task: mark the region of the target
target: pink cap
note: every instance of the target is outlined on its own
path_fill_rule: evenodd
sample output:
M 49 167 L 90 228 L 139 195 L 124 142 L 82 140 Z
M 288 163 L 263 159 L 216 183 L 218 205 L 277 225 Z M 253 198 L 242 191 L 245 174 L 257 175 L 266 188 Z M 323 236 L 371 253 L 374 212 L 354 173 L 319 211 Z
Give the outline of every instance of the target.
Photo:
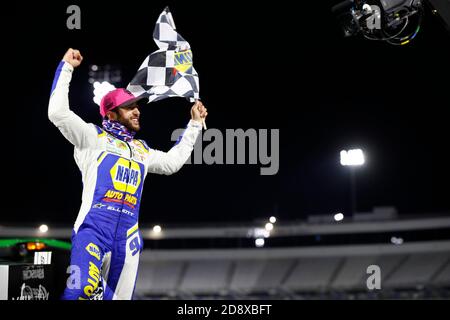
M 105 95 L 102 99 L 100 103 L 100 113 L 104 118 L 107 112 L 112 110 L 118 107 L 129 105 L 133 103 L 143 99 L 148 99 L 145 97 L 135 97 L 130 91 L 123 88 L 118 88 Z

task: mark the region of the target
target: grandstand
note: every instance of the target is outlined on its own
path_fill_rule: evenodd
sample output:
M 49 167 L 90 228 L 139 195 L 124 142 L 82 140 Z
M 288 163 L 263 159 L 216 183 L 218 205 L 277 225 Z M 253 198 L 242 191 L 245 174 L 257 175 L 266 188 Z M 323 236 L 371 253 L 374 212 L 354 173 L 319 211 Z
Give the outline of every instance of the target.
M 141 225 L 140 229 L 144 240 L 144 250 L 141 256 L 135 295 L 135 299 L 337 299 L 450 299 L 450 214 L 397 215 L 394 208 L 375 208 L 372 212 L 356 214 L 337 222 L 330 214 L 311 216 L 302 221 L 277 221 L 269 232 L 264 228 L 267 221 L 263 219 L 246 224 L 236 223 L 204 225 L 178 226 L 163 225 L 156 229 L 151 225 Z M 70 240 L 71 229 L 52 227 L 44 235 L 35 228 L 16 228 L 0 226 L 0 237 L 41 237 Z M 368 267 L 374 265 L 380 268 L 380 289 L 369 289 L 367 283 L 369 276 Z M 259 238 L 264 240 L 264 245 L 257 247 L 254 241 Z
M 252 234 L 250 226 L 182 228 L 165 229 L 165 235 L 151 236 L 151 229 L 147 234 L 147 243 L 155 248 L 147 248 L 142 254 L 135 297 L 144 299 L 375 299 L 450 298 L 450 219 L 448 215 L 435 216 L 423 215 L 428 218 L 411 217 L 399 219 L 396 215 L 388 216 L 381 214 L 356 214 L 353 218 L 341 223 L 327 221 L 327 215 L 311 217 L 307 222 L 293 222 L 276 225 L 262 248 L 242 246 L 243 241 L 235 242 L 230 240 Z M 379 266 L 381 271 L 381 289 L 368 289 L 367 280 L 370 275 L 367 271 L 369 265 Z M 179 247 L 158 249 L 162 242 L 170 239 L 180 239 Z M 221 238 L 222 247 L 227 237 L 230 241 L 227 248 L 213 248 L 210 241 Z M 202 238 L 204 248 L 189 248 L 189 241 L 194 236 L 197 240 L 196 245 Z M 283 245 L 270 246 L 277 237 L 283 238 Z M 339 239 L 338 244 L 333 243 L 333 239 Z M 316 241 L 311 243 L 311 236 Z

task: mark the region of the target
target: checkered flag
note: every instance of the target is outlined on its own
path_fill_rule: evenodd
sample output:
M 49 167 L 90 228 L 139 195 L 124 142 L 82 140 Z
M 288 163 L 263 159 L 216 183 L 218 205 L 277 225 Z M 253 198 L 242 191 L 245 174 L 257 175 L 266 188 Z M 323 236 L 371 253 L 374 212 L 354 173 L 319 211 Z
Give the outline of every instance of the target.
M 170 97 L 186 97 L 192 102 L 199 98 L 199 82 L 198 75 L 193 66 L 193 61 L 192 52 L 189 44 L 182 36 L 177 33 L 173 19 L 168 7 L 166 7 L 157 20 L 153 34 L 154 40 L 160 49 L 152 53 L 144 60 L 137 73 L 126 88 L 136 96 L 143 96 L 148 97 L 149 102 L 160 100 Z

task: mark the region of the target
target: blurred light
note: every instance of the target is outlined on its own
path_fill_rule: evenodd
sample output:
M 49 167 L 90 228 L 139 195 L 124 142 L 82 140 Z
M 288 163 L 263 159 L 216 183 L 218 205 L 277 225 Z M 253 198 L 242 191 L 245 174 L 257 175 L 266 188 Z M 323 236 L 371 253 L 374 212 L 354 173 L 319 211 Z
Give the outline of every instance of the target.
M 265 242 L 263 238 L 259 238 L 255 240 L 255 243 L 256 247 L 263 247 Z
M 91 65 L 91 70 L 93 71 L 97 71 L 98 70 L 98 66 L 96 65 Z
M 153 232 L 158 233 L 160 233 L 162 230 L 161 226 L 157 225 L 156 224 L 153 228 Z
M 266 228 L 252 228 L 254 229 L 249 230 L 247 234 L 248 237 L 260 238 L 262 237 L 267 238 L 270 236 L 270 232 L 265 229 Z
M 399 237 L 398 238 L 396 237 L 391 237 L 391 243 L 396 244 L 394 245 L 399 245 L 403 244 L 404 241 L 403 238 Z
M 277 220 L 276 217 L 272 216 L 271 216 L 269 220 L 270 222 L 270 223 L 274 224 Z
M 49 229 L 47 225 L 44 224 L 39 227 L 39 232 L 44 233 L 48 232 L 48 228 Z
M 337 221 L 342 221 L 344 219 L 344 215 L 341 213 L 336 213 L 334 216 L 334 220 Z
M 270 231 L 273 229 L 273 224 L 271 223 L 266 223 L 265 228 L 265 230 Z
M 365 160 L 363 152 L 361 149 L 352 149 L 350 150 L 342 150 L 340 153 L 340 161 L 341 165 L 346 166 L 359 166 L 364 164 Z
M 95 81 L 93 84 L 94 89 L 93 94 L 94 92 L 94 97 L 93 99 L 96 104 L 99 105 L 102 98 L 109 92 L 115 89 L 116 89 L 115 86 L 106 81 L 101 82 Z
M 44 243 L 34 242 L 28 242 L 26 245 L 27 250 L 30 251 L 41 250 L 47 247 L 46 246 Z

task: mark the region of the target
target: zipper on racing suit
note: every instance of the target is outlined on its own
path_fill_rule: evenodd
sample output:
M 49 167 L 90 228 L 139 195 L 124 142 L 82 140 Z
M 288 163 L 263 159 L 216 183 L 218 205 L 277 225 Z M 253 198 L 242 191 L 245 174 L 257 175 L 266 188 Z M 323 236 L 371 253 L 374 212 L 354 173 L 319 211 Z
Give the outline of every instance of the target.
M 119 226 L 121 217 L 122 217 L 125 200 L 127 192 L 128 184 L 130 179 L 130 175 L 132 162 L 133 155 L 132 150 L 128 142 L 126 141 L 122 141 L 125 142 L 128 147 L 130 152 L 129 163 L 128 169 L 129 169 L 127 177 L 126 185 L 123 199 L 121 209 L 119 213 L 119 218 L 117 222 L 115 233 L 115 240 L 117 237 L 117 230 Z

